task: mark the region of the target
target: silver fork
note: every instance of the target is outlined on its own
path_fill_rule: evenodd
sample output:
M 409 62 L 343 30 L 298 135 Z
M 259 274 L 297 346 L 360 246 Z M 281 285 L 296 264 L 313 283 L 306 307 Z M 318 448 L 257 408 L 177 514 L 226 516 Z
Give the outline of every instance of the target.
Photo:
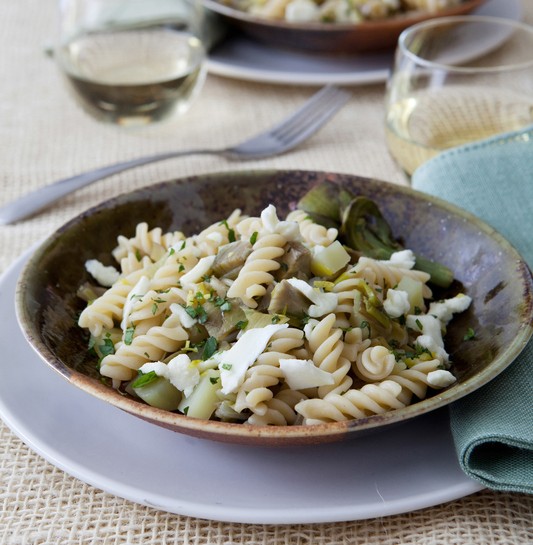
M 29 216 L 45 208 L 69 193 L 102 179 L 129 169 L 155 162 L 188 155 L 209 154 L 222 156 L 229 160 L 238 161 L 264 158 L 280 154 L 295 147 L 311 136 L 330 119 L 349 99 L 351 94 L 332 85 L 324 87 L 307 101 L 294 113 L 277 125 L 264 132 L 231 147 L 220 149 L 200 149 L 173 151 L 139 158 L 107 166 L 58 181 L 28 194 L 0 208 L 0 225 L 9 224 Z

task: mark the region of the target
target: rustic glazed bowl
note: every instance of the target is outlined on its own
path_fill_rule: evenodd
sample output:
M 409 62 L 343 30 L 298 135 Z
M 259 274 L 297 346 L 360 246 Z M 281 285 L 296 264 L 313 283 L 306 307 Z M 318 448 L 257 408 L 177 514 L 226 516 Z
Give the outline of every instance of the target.
M 242 171 L 204 175 L 157 184 L 114 198 L 83 213 L 59 229 L 39 247 L 24 269 L 17 287 L 17 310 L 19 322 L 28 341 L 47 364 L 75 386 L 106 402 L 148 421 L 181 433 L 228 442 L 277 446 L 315 443 L 339 440 L 367 430 L 378 430 L 392 424 L 403 422 L 448 404 L 472 392 L 501 373 L 522 350 L 532 334 L 533 306 L 533 283 L 530 270 L 510 244 L 491 228 L 468 213 L 450 204 L 404 187 L 351 175 L 301 171 Z M 137 222 L 147 221 L 151 228 L 159 226 L 166 230 L 182 230 L 189 235 L 226 216 L 237 206 L 248 214 L 257 214 L 269 203 L 275 203 L 281 218 L 315 184 L 325 180 L 343 185 L 356 194 L 365 195 L 376 201 L 395 233 L 407 247 L 424 256 L 442 262 L 452 269 L 463 290 L 474 299 L 471 308 L 451 321 L 445 341 L 458 380 L 455 384 L 429 398 L 402 409 L 358 420 L 312 426 L 265 427 L 200 420 L 151 407 L 105 386 L 100 380 L 95 359 L 87 350 L 88 334 L 77 326 L 77 318 L 85 303 L 76 297 L 77 288 L 89 278 L 84 266 L 86 259 L 95 258 L 107 264 L 113 263 L 110 255 L 119 234 L 133 236 Z M 476 331 L 475 340 L 464 341 L 463 336 L 470 326 Z
M 203 0 L 204 5 L 211 11 L 216 13 L 231 26 L 239 29 L 249 36 L 272 46 L 326 53 L 349 53 L 393 49 L 402 31 L 412 25 L 431 18 L 467 14 L 482 5 L 487 0 L 467 0 L 456 6 L 442 10 L 437 13 L 419 12 L 402 15 L 382 20 L 368 21 L 360 23 L 292 23 L 284 21 L 272 20 L 251 15 L 243 11 L 229 6 L 218 0 Z

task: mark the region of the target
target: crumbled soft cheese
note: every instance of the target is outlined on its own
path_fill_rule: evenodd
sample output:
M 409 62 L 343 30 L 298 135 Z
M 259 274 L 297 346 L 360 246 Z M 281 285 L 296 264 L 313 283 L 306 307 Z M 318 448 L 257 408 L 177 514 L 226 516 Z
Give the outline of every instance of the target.
M 413 252 L 408 249 L 395 252 L 390 256 L 389 260 L 383 261 L 381 262 L 387 265 L 394 266 L 400 268 L 407 269 L 411 269 L 414 267 L 416 259 Z
M 288 324 L 273 324 L 263 327 L 250 329 L 244 332 L 238 340 L 229 350 L 216 353 L 212 359 L 217 362 L 220 370 L 222 389 L 222 393 L 227 394 L 235 392 L 242 383 L 244 379 L 247 369 L 254 363 L 257 358 L 265 349 L 273 334 L 280 330 L 288 327 Z
M 333 375 L 315 366 L 312 360 L 290 359 L 280 359 L 280 368 L 285 375 L 285 379 L 290 388 L 296 390 L 334 384 L 334 379 Z
M 287 280 L 291 285 L 311 301 L 315 304 L 310 305 L 308 313 L 311 317 L 317 318 L 333 312 L 337 306 L 338 302 L 337 294 L 331 292 L 327 293 L 322 292 L 314 288 L 304 281 L 296 278 L 292 278 Z
M 408 315 L 406 323 L 409 328 L 422 333 L 416 340 L 416 343 L 423 347 L 428 349 L 441 363 L 445 364 L 449 361 L 449 356 L 444 348 L 444 343 L 442 335 L 442 324 L 437 318 L 431 315 Z M 419 328 L 419 323 L 423 327 Z
M 101 286 L 110 287 L 119 279 L 120 275 L 119 271 L 115 267 L 111 266 L 106 266 L 96 259 L 92 259 L 85 262 L 85 268 Z
M 399 317 L 407 313 L 410 309 L 409 295 L 406 291 L 393 289 L 389 289 L 384 303 L 384 308 L 386 312 L 390 317 L 395 318 Z
M 180 282 L 183 287 L 187 285 L 195 284 L 199 282 L 209 271 L 214 261 L 216 256 L 214 255 L 210 256 L 202 257 L 199 261 L 191 270 L 186 273 L 180 278 Z
M 157 376 L 165 378 L 175 387 L 184 393 L 186 398 L 190 395 L 200 380 L 200 374 L 198 368 L 194 365 L 186 354 L 180 354 L 174 358 L 167 364 L 159 361 L 146 363 L 139 369 L 142 373 L 146 374 L 153 371 Z
M 150 285 L 150 279 L 146 276 L 142 276 L 135 285 L 130 291 L 127 297 L 123 310 L 123 318 L 121 322 L 121 327 L 124 332 L 127 328 L 129 315 L 131 314 L 133 307 L 137 300 L 141 298 L 149 291 Z
M 440 345 L 436 342 L 434 338 L 428 335 L 421 335 L 416 338 L 416 343 L 422 347 L 425 348 L 436 358 L 443 364 L 447 364 L 449 360 L 449 356 L 444 347 Z
M 185 397 L 189 397 L 195 387 L 199 383 L 200 377 L 200 373 L 196 365 L 194 365 L 186 354 L 180 354 L 173 358 L 168 364 L 169 380 L 178 390 L 182 391 Z
M 285 12 L 285 19 L 290 22 L 301 22 L 316 21 L 318 17 L 319 9 L 315 3 L 309 0 L 293 0 L 286 5 Z
M 470 306 L 472 299 L 468 296 L 464 294 L 459 294 L 452 298 L 437 302 L 431 302 L 427 313 L 435 316 L 445 325 L 449 323 L 455 313 L 460 313 L 466 310 Z
M 424 315 L 408 315 L 406 321 L 406 326 L 423 334 L 429 336 L 440 346 L 444 346 L 441 327 L 442 327 L 440 320 L 433 316 L 428 314 Z
M 178 317 L 182 326 L 187 329 L 193 327 L 197 323 L 197 319 L 190 316 L 187 312 L 183 306 L 177 303 L 172 303 L 170 307 L 171 312 Z
M 148 362 L 143 365 L 138 370 L 144 374 L 147 374 L 154 371 L 157 376 L 168 378 L 168 369 L 166 364 L 160 361 L 154 362 Z
M 448 371 L 444 370 L 436 370 L 428 373 L 427 380 L 430 386 L 437 388 L 445 388 L 456 382 L 456 378 L 453 374 Z

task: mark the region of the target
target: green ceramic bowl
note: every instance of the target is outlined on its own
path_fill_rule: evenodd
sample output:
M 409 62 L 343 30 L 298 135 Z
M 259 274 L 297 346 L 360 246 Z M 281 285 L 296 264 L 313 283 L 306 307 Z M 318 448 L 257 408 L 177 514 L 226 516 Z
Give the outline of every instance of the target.
M 47 364 L 75 386 L 108 403 L 155 424 L 183 433 L 228 442 L 268 445 L 291 445 L 334 441 L 368 430 L 375 430 L 410 419 L 447 405 L 479 388 L 502 372 L 522 350 L 532 334 L 533 304 L 533 282 L 530 270 L 512 246 L 488 225 L 461 209 L 408 188 L 356 176 L 331 173 L 298 171 L 243 171 L 204 175 L 157 184 L 114 198 L 85 212 L 62 227 L 45 241 L 30 259 L 21 276 L 17 291 L 18 319 L 28 341 Z M 199 420 L 157 409 L 118 393 L 100 382 L 95 361 L 87 351 L 88 334 L 77 326 L 77 317 L 85 304 L 75 296 L 78 286 L 89 278 L 83 263 L 92 257 L 111 264 L 110 254 L 119 234 L 133 235 L 137 223 L 143 221 L 166 230 L 180 229 L 189 235 L 226 216 L 237 206 L 249 214 L 257 214 L 269 203 L 275 203 L 281 218 L 312 185 L 325 180 L 344 185 L 352 192 L 370 197 L 378 203 L 396 235 L 402 238 L 405 246 L 426 257 L 437 260 L 449 266 L 473 302 L 470 309 L 452 320 L 445 341 L 458 379 L 455 384 L 431 397 L 402 409 L 362 419 L 314 426 L 262 427 Z M 464 342 L 463 337 L 469 326 L 477 332 L 474 340 Z

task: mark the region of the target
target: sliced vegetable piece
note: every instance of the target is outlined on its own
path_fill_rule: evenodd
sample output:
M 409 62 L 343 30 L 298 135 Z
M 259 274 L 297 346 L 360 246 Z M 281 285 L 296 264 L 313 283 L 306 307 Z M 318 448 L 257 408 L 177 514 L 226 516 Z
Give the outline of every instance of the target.
M 219 402 L 217 391 L 221 389 L 220 376 L 220 371 L 216 369 L 210 369 L 202 373 L 199 382 L 189 397 L 182 399 L 178 407 L 179 410 L 188 416 L 195 418 L 205 419 L 209 419 L 214 412 Z
M 327 277 L 336 273 L 348 264 L 350 260 L 350 256 L 339 241 L 337 240 L 328 246 L 320 249 L 316 252 L 311 261 L 311 271 L 316 276 Z
M 155 378 L 142 383 L 139 379 L 135 381 L 132 388 L 136 395 L 148 404 L 155 407 L 166 410 L 172 411 L 177 410 L 182 397 L 181 392 L 170 383 L 166 378 L 157 376 L 154 372 Z M 139 386 L 135 386 L 135 383 L 139 383 Z M 149 374 L 143 376 L 148 376 Z

